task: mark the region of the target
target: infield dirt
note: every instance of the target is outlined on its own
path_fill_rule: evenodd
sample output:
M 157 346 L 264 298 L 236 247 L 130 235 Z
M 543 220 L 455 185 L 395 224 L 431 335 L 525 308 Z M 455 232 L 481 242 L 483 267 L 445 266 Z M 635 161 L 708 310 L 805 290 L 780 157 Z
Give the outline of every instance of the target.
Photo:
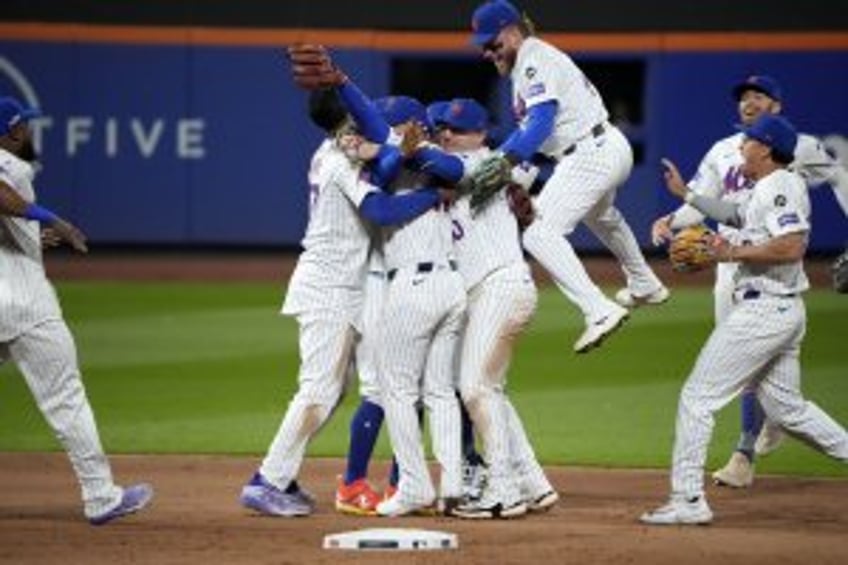
M 637 523 L 638 514 L 664 501 L 667 491 L 666 471 L 549 468 L 549 475 L 563 498 L 551 512 L 509 521 L 467 521 L 451 518 L 361 518 L 338 515 L 332 507 L 336 476 L 344 468 L 341 459 L 308 459 L 302 474 L 303 484 L 319 497 L 318 513 L 308 518 L 273 518 L 257 516 L 239 506 L 238 493 L 258 463 L 258 458 L 207 456 L 113 456 L 115 478 L 124 483 L 143 480 L 153 482 L 157 496 L 146 511 L 95 529 L 83 520 L 75 481 L 64 454 L 0 453 L 0 564 L 186 564 L 421 563 L 430 562 L 498 564 L 504 563 L 697 564 L 845 564 L 845 542 L 848 531 L 848 481 L 837 480 L 760 477 L 751 489 L 738 492 L 710 486 L 707 493 L 717 519 L 713 525 L 697 527 L 649 527 Z M 459 550 L 436 552 L 359 552 L 321 549 L 325 534 L 374 527 L 412 527 L 454 532 L 459 536 Z M 371 475 L 381 480 L 386 463 L 375 463 Z

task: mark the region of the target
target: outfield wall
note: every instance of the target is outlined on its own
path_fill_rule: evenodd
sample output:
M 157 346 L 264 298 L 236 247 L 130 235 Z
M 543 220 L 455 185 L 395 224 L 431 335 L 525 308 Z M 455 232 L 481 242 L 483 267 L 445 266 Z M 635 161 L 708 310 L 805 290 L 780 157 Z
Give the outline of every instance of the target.
M 373 96 L 394 92 L 416 95 L 427 101 L 440 96 L 475 95 L 498 116 L 497 133 L 509 127 L 508 88 L 466 46 L 465 33 L 214 29 L 0 23 L 0 89 L 38 104 L 45 112 L 36 129 L 45 164 L 38 183 L 42 201 L 79 222 L 95 243 L 189 245 L 296 245 L 305 227 L 307 194 L 305 175 L 309 157 L 321 135 L 304 117 L 305 95 L 292 85 L 281 48 L 293 40 L 307 38 L 330 43 L 339 62 Z M 677 33 L 553 34 L 546 37 L 566 48 L 583 64 L 621 120 L 628 119 L 628 134 L 638 148 L 639 162 L 618 200 L 644 246 L 651 220 L 675 204 L 662 188 L 658 159 L 669 155 L 690 175 L 712 142 L 732 131 L 736 108 L 728 93 L 733 82 L 753 72 L 778 76 L 786 92 L 786 113 L 802 130 L 822 137 L 848 163 L 848 33 L 792 33 L 768 34 Z M 813 249 L 831 253 L 847 243 L 848 225 L 829 189 L 814 191 Z M 596 249 L 599 243 L 582 231 L 575 240 L 579 248 Z

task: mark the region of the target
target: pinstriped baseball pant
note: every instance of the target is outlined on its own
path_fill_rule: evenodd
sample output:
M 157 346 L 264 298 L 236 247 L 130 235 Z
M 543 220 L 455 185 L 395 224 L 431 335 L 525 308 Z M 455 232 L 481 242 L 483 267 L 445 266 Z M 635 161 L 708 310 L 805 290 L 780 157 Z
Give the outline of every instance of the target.
M 378 376 L 381 384 L 383 404 L 392 447 L 400 469 L 400 478 L 397 495 L 405 502 L 412 504 L 429 504 L 436 495 L 427 467 L 416 405 L 420 398 L 429 412 L 430 433 L 435 456 L 441 467 L 440 495 L 445 498 L 461 496 L 461 432 L 460 415 L 453 375 L 453 364 L 466 305 L 465 291 L 459 273 L 440 266 L 428 273 L 417 273 L 413 267 L 399 269 L 388 287 L 383 312 Z
M 27 330 L 9 342 L 0 345 L 0 360 L 8 355 L 20 370 L 42 414 L 67 453 L 81 488 L 85 516 L 90 518 L 104 513 L 120 502 L 124 490 L 114 484 L 110 465 L 102 447 L 92 410 L 87 398 L 78 366 L 76 347 L 72 336 L 65 322 L 60 319 L 49 319 Z
M 789 432 L 821 451 L 835 458 L 848 462 L 848 432 L 813 403 L 805 400 L 800 392 L 800 348 L 806 328 L 805 306 L 801 298 L 786 298 L 763 295 L 759 299 L 739 301 L 725 320 L 716 327 L 698 356 L 696 363 L 681 392 L 678 408 L 671 478 L 672 492 L 690 498 L 703 495 L 704 469 L 709 441 L 714 427 L 714 414 L 734 399 L 747 384 L 755 382 L 758 387 L 758 396 L 768 416 Z
M 487 490 L 500 502 L 511 503 L 521 498 L 519 484 L 513 471 L 514 466 L 521 469 L 522 479 L 528 481 L 533 492 L 551 490 L 543 474 L 541 482 L 537 476 L 529 476 L 538 465 L 518 417 L 505 391 L 507 373 L 515 341 L 531 320 L 537 304 L 537 292 L 528 268 L 523 263 L 492 273 L 470 291 L 468 301 L 468 319 L 463 337 L 460 361 L 460 390 L 477 432 L 481 436 L 489 472 Z M 530 461 L 525 461 L 529 449 Z M 540 482 L 544 483 L 541 488 L 535 485 Z
M 328 419 L 341 399 L 349 373 L 355 338 L 355 329 L 348 318 L 335 309 L 326 308 L 307 312 L 296 316 L 300 326 L 299 335 L 300 363 L 298 379 L 298 389 L 288 407 L 284 417 L 259 470 L 266 479 L 280 489 L 284 489 L 297 477 L 304 458 L 308 444 Z

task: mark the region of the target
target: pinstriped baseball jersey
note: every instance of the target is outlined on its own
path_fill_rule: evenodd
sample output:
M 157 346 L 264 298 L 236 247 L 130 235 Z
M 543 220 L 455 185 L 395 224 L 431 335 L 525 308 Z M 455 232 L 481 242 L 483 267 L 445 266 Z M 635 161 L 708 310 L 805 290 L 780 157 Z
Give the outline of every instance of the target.
M 43 267 L 40 240 L 40 228 L 38 222 L 2 215 L 0 219 L 0 341 L 7 341 L 45 320 L 61 318 L 61 310 L 53 288 L 47 278 Z M 33 185 L 34 171 L 31 165 L 0 148 L 0 179 L 19 194 L 25 200 L 31 202 L 35 200 Z
M 386 269 L 389 270 L 425 262 L 442 261 L 444 262 L 453 257 L 453 246 L 451 238 L 451 224 L 449 214 L 440 208 L 433 208 L 407 223 L 397 226 L 383 228 L 383 250 Z M 393 192 L 401 194 L 426 185 L 429 176 L 404 169 L 392 184 L 395 188 Z
M 454 246 L 459 269 L 467 288 L 472 288 L 488 274 L 501 267 L 524 262 L 516 220 L 511 211 L 504 191 L 500 191 L 483 209 L 472 215 L 468 198 L 464 197 L 459 199 L 450 210 L 454 233 Z M 466 171 L 472 170 L 492 152 L 484 147 L 476 151 L 455 154 L 463 161 Z
M 333 141 L 328 139 L 315 151 L 308 174 L 310 193 L 310 216 L 305 235 L 302 241 L 303 250 L 290 280 L 282 312 L 288 315 L 295 315 L 317 306 L 339 305 L 350 315 L 357 315 L 362 302 L 362 292 L 371 240 L 368 224 L 359 216 L 358 207 L 367 194 L 378 188 L 359 180 L 360 168 L 350 162 Z
M 791 233 L 808 232 L 810 228 L 808 220 L 810 212 L 810 205 L 807 191 L 801 178 L 796 174 L 784 169 L 778 169 L 759 181 L 744 209 L 744 222 L 738 238 L 742 244 L 760 245 L 770 239 Z M 757 290 L 769 294 L 781 296 L 796 294 L 809 289 L 809 283 L 804 271 L 802 260 L 793 263 L 777 264 L 767 266 L 744 263 L 739 265 L 735 278 L 736 288 Z
M 594 126 L 607 120 L 608 113 L 598 92 L 581 70 L 576 66 L 570 57 L 553 46 L 535 37 L 527 37 L 518 51 L 515 65 L 511 73 L 513 84 L 513 105 L 517 118 L 523 119 L 529 107 L 551 100 L 556 100 L 558 104 L 554 130 L 550 137 L 540 147 L 539 152 L 558 158 L 562 151 L 587 135 Z

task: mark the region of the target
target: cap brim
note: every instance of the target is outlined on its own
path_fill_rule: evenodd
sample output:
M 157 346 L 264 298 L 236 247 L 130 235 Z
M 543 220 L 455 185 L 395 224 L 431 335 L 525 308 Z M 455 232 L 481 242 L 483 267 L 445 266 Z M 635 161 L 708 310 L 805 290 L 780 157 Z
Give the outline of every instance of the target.
M 492 41 L 497 37 L 498 33 L 476 33 L 472 35 L 470 43 L 475 46 L 481 47 L 488 43 Z
M 732 91 L 733 98 L 735 101 L 739 101 L 744 93 L 749 90 L 752 90 L 766 95 L 774 100 L 777 100 L 771 92 L 760 86 L 755 84 L 749 83 L 740 83 L 733 88 Z
M 42 115 L 41 111 L 35 108 L 26 108 L 21 111 L 20 115 L 22 120 L 29 120 L 33 118 L 41 117 Z

